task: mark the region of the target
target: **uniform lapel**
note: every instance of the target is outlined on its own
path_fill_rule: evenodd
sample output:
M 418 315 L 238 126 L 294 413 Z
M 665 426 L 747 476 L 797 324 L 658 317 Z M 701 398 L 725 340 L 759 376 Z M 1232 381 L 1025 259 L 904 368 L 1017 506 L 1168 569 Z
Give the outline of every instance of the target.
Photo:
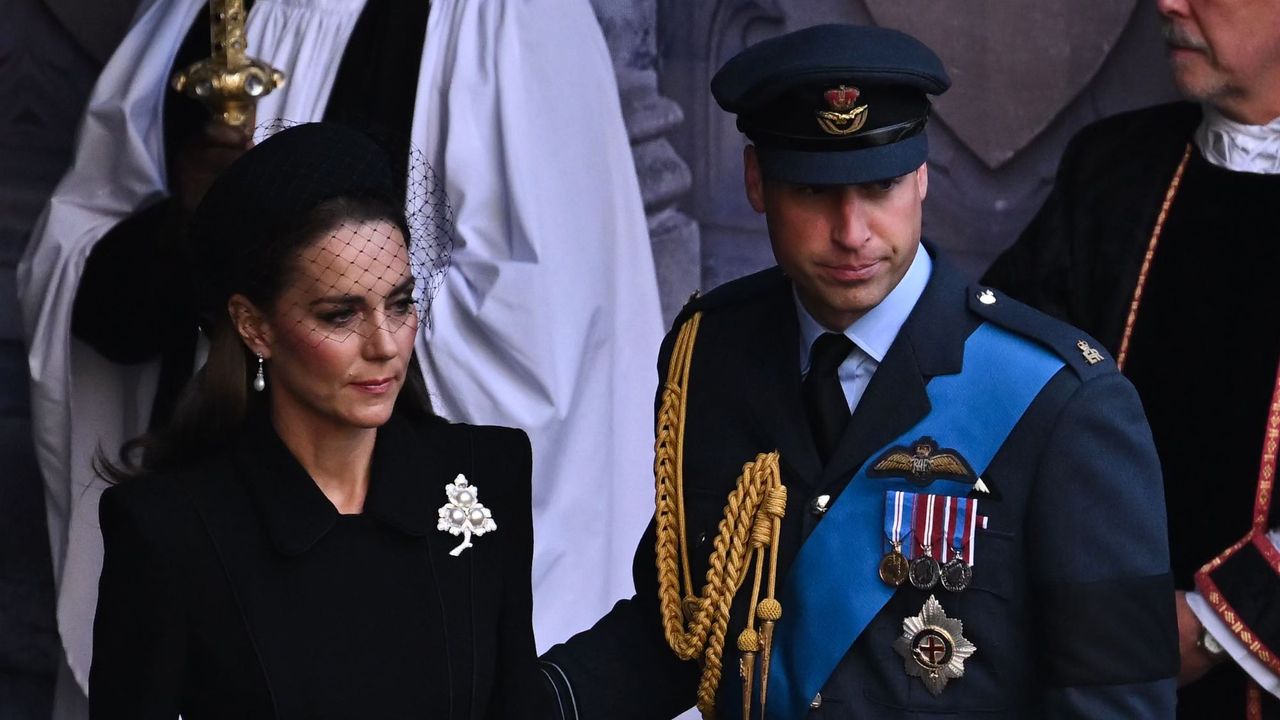
M 964 340 L 977 325 L 976 319 L 967 310 L 964 281 L 955 269 L 930 248 L 934 263 L 930 281 L 870 382 L 838 446 L 822 474 L 822 487 L 838 490 L 871 455 L 924 418 L 931 408 L 926 392 L 926 384 L 933 376 L 958 373 L 962 366 Z

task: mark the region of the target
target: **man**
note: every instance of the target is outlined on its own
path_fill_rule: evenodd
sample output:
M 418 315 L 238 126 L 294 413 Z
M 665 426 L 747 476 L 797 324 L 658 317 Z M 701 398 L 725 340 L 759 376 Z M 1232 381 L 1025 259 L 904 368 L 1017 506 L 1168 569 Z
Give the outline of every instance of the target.
M 1280 262 L 1274 212 L 1280 197 L 1280 4 L 1252 0 L 1159 0 L 1174 80 L 1189 102 L 1140 110 L 1098 122 L 1080 132 L 1066 149 L 1052 193 L 1021 239 L 994 264 L 985 281 L 1096 335 L 1115 355 L 1144 403 L 1164 472 L 1181 653 L 1179 717 L 1280 717 L 1280 622 L 1273 608 L 1280 591 L 1280 564 L 1267 534 L 1280 522 L 1270 501 L 1280 423 L 1280 294 L 1275 293 L 1275 268 Z
M 751 47 L 729 61 L 712 81 L 713 94 L 751 141 L 744 152 L 746 197 L 765 217 L 778 267 L 735 281 L 689 303 L 664 343 L 659 362 L 658 512 L 638 549 L 634 568 L 637 591 L 590 629 L 544 655 L 544 670 L 567 718 L 669 718 L 696 701 L 704 713 L 785 719 L 805 717 L 913 717 L 1160 718 L 1172 715 L 1176 637 L 1157 461 L 1136 395 L 1092 338 L 980 286 L 966 287 L 955 269 L 921 240 L 921 207 L 928 190 L 927 143 L 928 98 L 950 84 L 939 59 L 918 41 L 890 29 L 828 25 L 801 30 Z
M 250 4 L 246 32 L 249 53 L 288 73 L 288 83 L 259 104 L 258 121 L 336 119 L 386 138 L 405 165 L 410 144 L 426 156 L 453 205 L 457 239 L 451 269 L 431 307 L 430 326 L 418 344 L 436 410 L 451 419 L 516 426 L 528 430 L 536 451 L 538 631 L 548 645 L 579 630 L 631 589 L 625 563 L 633 537 L 644 527 L 645 479 L 652 455 L 645 403 L 649 362 L 638 349 L 657 349 L 661 337 L 657 291 L 643 209 L 608 53 L 592 9 L 585 0 L 511 3 L 490 0 L 366 1 L 258 0 Z M 96 505 L 102 484 L 91 471 L 94 451 L 114 453 L 123 441 L 157 422 L 193 368 L 196 327 L 189 317 L 190 287 L 163 254 L 175 254 L 175 226 L 215 173 L 246 147 L 238 134 L 206 129 L 203 108 L 168 89 L 170 73 L 209 54 L 208 11 L 202 0 L 156 0 L 144 3 L 129 34 L 102 74 L 86 113 L 74 162 L 34 234 L 19 274 L 33 383 L 32 405 L 58 583 L 58 625 L 68 664 L 61 685 L 73 702 L 88 678 L 92 617 L 102 553 Z M 591 513 L 581 512 L 586 494 L 592 497 Z

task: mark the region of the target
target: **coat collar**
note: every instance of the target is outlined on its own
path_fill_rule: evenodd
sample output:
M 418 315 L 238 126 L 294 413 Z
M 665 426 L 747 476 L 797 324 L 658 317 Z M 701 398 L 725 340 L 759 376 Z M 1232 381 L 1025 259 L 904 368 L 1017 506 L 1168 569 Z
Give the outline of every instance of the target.
M 235 458 L 239 473 L 276 548 L 286 555 L 302 554 L 315 545 L 338 521 L 339 513 L 275 432 L 264 409 L 252 413 L 237 444 Z M 372 457 L 370 486 L 363 513 L 407 535 L 422 537 L 434 531 L 437 519 L 436 506 L 444 502 L 443 488 L 452 477 L 450 464 L 444 461 L 437 432 L 423 443 L 423 428 L 396 413 L 379 429 Z

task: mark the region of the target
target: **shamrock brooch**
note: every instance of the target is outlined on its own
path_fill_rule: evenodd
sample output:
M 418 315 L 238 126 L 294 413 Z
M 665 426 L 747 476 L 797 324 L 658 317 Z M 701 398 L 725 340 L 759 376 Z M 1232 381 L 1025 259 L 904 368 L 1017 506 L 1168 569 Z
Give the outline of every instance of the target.
M 450 555 L 457 557 L 466 549 L 472 547 L 471 537 L 495 531 L 497 527 L 490 510 L 478 501 L 478 488 L 469 484 L 464 474 L 458 474 L 454 481 L 446 486 L 448 502 L 438 510 L 438 530 L 446 532 L 454 536 L 463 536 L 462 543 L 450 551 Z

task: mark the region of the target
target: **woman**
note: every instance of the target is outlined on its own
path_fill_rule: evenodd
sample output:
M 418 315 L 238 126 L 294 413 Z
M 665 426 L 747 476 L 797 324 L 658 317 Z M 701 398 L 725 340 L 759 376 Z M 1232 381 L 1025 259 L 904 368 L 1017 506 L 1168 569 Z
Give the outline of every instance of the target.
M 90 685 L 92 718 L 450 718 L 535 717 L 538 691 L 531 617 L 530 447 L 518 430 L 448 424 L 432 414 L 413 352 L 420 300 L 412 265 L 422 264 L 424 230 L 406 224 L 388 158 L 366 136 L 322 122 L 285 129 L 243 155 L 210 188 L 191 224 L 210 353 L 165 430 L 127 446 L 123 465 L 102 464 L 115 486 L 104 493 L 99 507 L 105 547 Z

